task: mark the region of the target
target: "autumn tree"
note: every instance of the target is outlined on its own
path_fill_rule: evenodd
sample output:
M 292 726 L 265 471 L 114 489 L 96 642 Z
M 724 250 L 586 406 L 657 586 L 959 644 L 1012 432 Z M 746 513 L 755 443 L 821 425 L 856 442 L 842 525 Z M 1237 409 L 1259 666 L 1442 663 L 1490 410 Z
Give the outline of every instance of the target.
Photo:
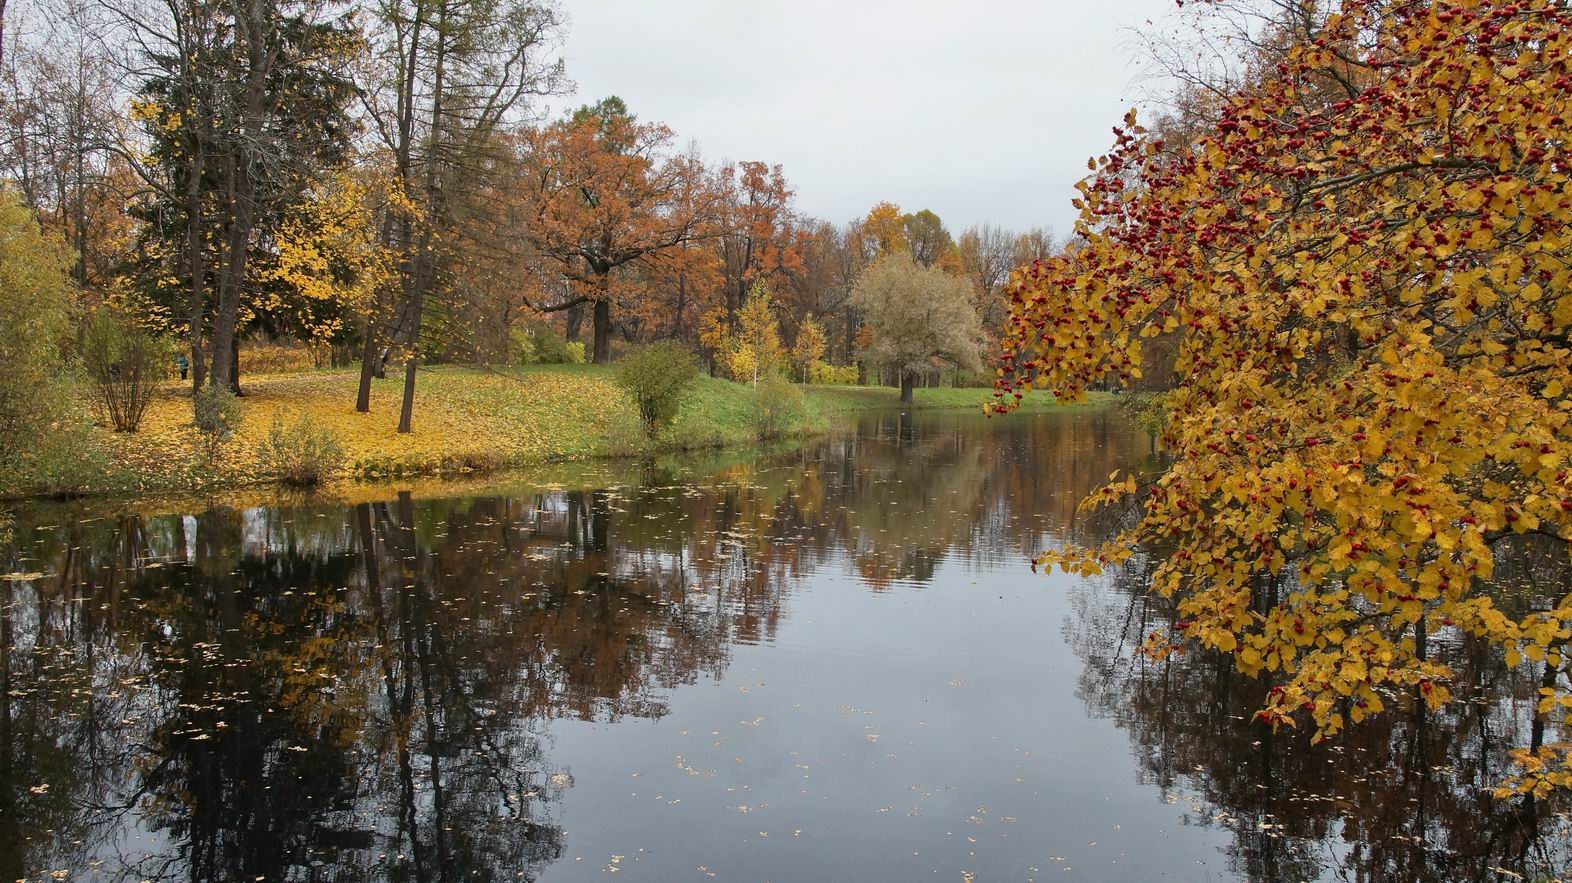
M 904 239 L 915 261 L 924 266 L 933 266 L 953 254 L 955 247 L 954 240 L 939 216 L 931 210 L 924 209 L 919 212 L 903 215 L 900 220 Z
M 77 252 L 72 274 L 79 288 L 103 291 L 119 264 L 127 258 L 131 241 L 130 220 L 123 209 L 135 186 L 127 160 L 109 148 L 118 141 L 124 120 L 119 72 L 96 33 L 105 28 L 105 16 L 88 0 L 65 0 L 55 6 L 22 10 L 38 31 L 19 41 L 0 71 L 0 115 L 11 130 L 0 141 L 0 170 L 11 181 L 48 230 L 58 232 Z
M 768 281 L 801 268 L 801 258 L 797 247 L 792 206 L 793 192 L 786 183 L 781 166 L 752 161 L 722 167 L 717 174 L 716 232 L 715 245 L 720 258 L 728 316 L 735 317 L 757 281 Z
M 4 329 L 0 331 L 0 432 L 0 460 L 8 469 L 22 461 L 65 415 L 72 399 L 66 350 L 78 294 L 69 278 L 73 255 L 58 237 L 44 234 L 31 210 L 9 189 L 0 189 L 0 314 L 5 317 Z
M 976 283 L 975 297 L 979 316 L 984 328 L 993 331 L 1002 328 L 1008 312 L 1004 295 L 1004 288 L 1010 273 L 1016 267 L 1016 238 L 1006 230 L 990 223 L 963 231 L 958 242 L 958 254 L 964 270 Z
M 403 350 L 406 371 L 398 431 L 410 432 L 422 327 L 429 299 L 451 290 L 453 241 L 463 230 L 464 215 L 488 208 L 472 198 L 487 182 L 514 171 L 505 132 L 533 99 L 561 91 L 565 84 L 562 65 L 551 52 L 562 27 L 560 13 L 550 0 L 397 0 L 377 6 L 379 17 L 372 38 L 372 77 L 365 91 L 378 139 L 392 158 L 393 174 L 403 198 L 385 224 L 387 244 L 403 255 L 396 288 L 382 300 L 390 316 L 381 328 L 368 324 L 357 410 L 368 410 L 371 378 L 396 347 Z
M 716 308 L 725 324 L 725 288 L 720 257 L 710 241 L 695 239 L 655 253 L 624 270 L 622 281 L 629 294 L 628 303 L 619 320 L 620 329 L 628 339 L 675 339 L 698 344 L 703 315 Z
M 1537 541 L 1564 555 L 1572 538 L 1572 441 L 1567 388 L 1572 359 L 1572 161 L 1569 157 L 1572 12 L 1553 0 L 1452 0 L 1400 5 L 1348 0 L 1326 17 L 1298 17 L 1265 36 L 1276 58 L 1223 98 L 1214 126 L 1190 143 L 1169 144 L 1128 118 L 1079 190 L 1078 248 L 1015 272 L 998 391 L 1004 406 L 1038 386 L 1074 398 L 1100 378 L 1139 378 L 1144 340 L 1182 331 L 1163 440 L 1178 459 L 1160 477 L 1117 479 L 1088 504 L 1126 500 L 1138 509 L 1138 525 L 1109 545 L 1049 551 L 1039 561 L 1088 574 L 1127 560 L 1139 544 L 1172 550 L 1151 578 L 1151 590 L 1174 600 L 1178 620 L 1148 636 L 1147 651 L 1160 657 L 1187 643 L 1231 654 L 1240 671 L 1264 678 L 1260 718 L 1275 725 L 1307 725 L 1319 740 L 1380 711 L 1395 695 L 1436 708 L 1449 701 L 1452 671 L 1426 651 L 1436 637 L 1469 635 L 1537 668 L 1539 721 L 1508 788 L 1542 794 L 1572 784 L 1571 746 L 1553 735 L 1572 698 L 1565 671 L 1572 605 L 1563 583 L 1543 605 L 1519 606 L 1498 595 L 1491 581 L 1509 548 Z
M 827 348 L 827 339 L 823 328 L 810 314 L 801 323 L 791 349 L 791 358 L 798 370 L 802 381 L 807 382 L 810 378 L 813 366 L 820 363 L 824 358 Z
M 826 222 L 804 223 L 798 239 L 798 249 L 802 263 L 801 269 L 789 275 L 787 288 L 792 306 L 804 316 L 817 317 L 826 338 L 826 357 L 847 363 L 853 359 L 856 317 L 848 305 L 854 283 L 865 266 L 859 249 L 855 248 L 845 229 Z
M 904 218 L 898 205 L 888 202 L 882 202 L 872 208 L 866 217 L 852 223 L 848 233 L 866 266 L 883 256 L 910 249 Z
M 753 285 L 745 303 L 737 315 L 734 329 L 728 326 L 720 307 L 708 314 L 704 322 L 703 342 L 712 350 L 734 380 L 758 385 L 760 379 L 784 373 L 792 357 L 780 338 L 780 330 L 770 289 L 760 281 Z
M 347 72 L 359 46 L 352 17 L 320 0 L 268 0 L 226 5 L 177 0 L 145 5 L 119 0 L 107 4 L 133 36 L 134 57 L 125 61 L 139 71 L 139 91 L 131 110 L 142 129 L 140 143 L 122 146 L 121 155 L 133 157 L 150 194 L 136 209 L 144 223 L 140 251 L 143 284 L 182 314 L 196 380 L 238 390 L 238 346 L 243 327 L 254 315 L 259 266 L 254 260 L 286 214 L 327 171 L 346 163 L 354 126 L 347 113 L 353 91 Z
M 964 278 L 918 264 L 904 251 L 881 259 L 861 276 L 852 295 L 852 302 L 862 313 L 871 337 L 863 356 L 873 363 L 893 368 L 899 376 L 902 402 L 911 402 L 918 375 L 944 364 L 974 370 L 980 367 L 981 330 L 972 304 L 970 283 Z
M 393 181 L 373 170 L 357 175 L 343 168 L 318 183 L 280 221 L 274 234 L 273 252 L 263 264 L 259 276 L 272 284 L 259 291 L 259 311 L 274 332 L 321 345 L 347 344 L 351 333 L 372 315 L 378 295 L 393 279 L 400 256 L 381 236 L 380 223 L 389 203 L 399 200 L 403 194 Z
M 614 308 L 637 298 L 642 289 L 619 275 L 623 270 L 708 235 L 716 201 L 698 158 L 668 151 L 673 135 L 665 126 L 638 122 L 627 115 L 598 116 L 590 113 L 576 121 L 568 120 L 544 127 L 531 134 L 527 176 L 522 182 L 534 201 L 534 220 L 521 232 L 574 285 L 570 300 L 547 307 L 554 312 L 585 303 L 593 308 L 593 362 L 609 362 Z
M 1048 259 L 1061 250 L 1061 244 L 1056 240 L 1052 231 L 1046 228 L 1035 227 L 1015 237 L 1012 262 L 1014 266 L 1021 266 Z

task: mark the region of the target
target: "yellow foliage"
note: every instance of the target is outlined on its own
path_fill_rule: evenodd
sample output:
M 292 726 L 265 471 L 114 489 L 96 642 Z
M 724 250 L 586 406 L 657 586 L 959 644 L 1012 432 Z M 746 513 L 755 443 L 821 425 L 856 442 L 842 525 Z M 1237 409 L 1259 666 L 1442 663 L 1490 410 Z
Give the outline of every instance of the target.
M 755 282 L 745 306 L 738 312 L 736 331 L 728 331 L 723 322 L 724 312 L 706 314 L 701 329 L 701 342 L 717 352 L 731 377 L 737 381 L 755 384 L 764 376 L 781 373 L 788 363 L 788 352 L 780 340 L 778 323 L 775 317 L 770 292 L 761 282 Z
M 1572 536 L 1572 407 L 1565 389 L 1572 358 L 1572 161 L 1572 11 L 1551 0 L 1439 0 L 1411 7 L 1348 1 L 1316 40 L 1290 48 L 1284 64 L 1226 102 L 1215 130 L 1185 145 L 1164 144 L 1127 117 L 1114 148 L 1079 186 L 1079 249 L 1016 270 L 996 396 L 1001 411 L 1036 386 L 1076 400 L 1095 379 L 1140 377 L 1143 338 L 1178 334 L 1177 388 L 1168 396 L 1164 441 L 1178 461 L 1144 488 L 1118 481 L 1093 502 L 1135 498 L 1142 507 L 1140 524 L 1107 546 L 1049 551 L 1039 562 L 1089 574 L 1126 560 L 1138 543 L 1172 549 L 1151 583 L 1178 608 L 1176 632 L 1155 634 L 1147 649 L 1161 656 L 1187 639 L 1234 655 L 1240 669 L 1275 681 L 1259 716 L 1277 725 L 1308 721 L 1321 739 L 1378 712 L 1394 688 L 1417 689 L 1434 708 L 1448 701 L 1448 668 L 1424 656 L 1415 635 L 1452 628 L 1505 648 L 1507 659 L 1559 666 L 1572 625 L 1572 598 L 1528 616 L 1506 614 L 1493 603 L 1489 587 L 1502 537 L 1531 533 L 1563 547 Z M 1519 757 L 1526 772 L 1507 787 L 1537 791 L 1572 783 L 1564 747 Z M 1570 704 L 1561 678 L 1539 706 L 1547 716 Z
M 398 267 L 398 253 L 382 244 L 377 227 L 377 202 L 414 216 L 414 207 L 391 181 L 379 179 L 370 184 L 358 179 L 347 170 L 340 170 L 316 193 L 280 224 L 276 236 L 276 259 L 266 277 L 284 283 L 306 302 L 334 303 L 351 316 L 364 316 L 372 310 L 378 292 L 391 281 Z M 320 315 L 308 309 L 297 310 L 308 334 L 315 339 L 329 339 L 342 330 L 343 315 L 335 311 Z M 259 307 L 275 311 L 289 309 L 287 302 L 275 295 Z
M 798 368 L 800 376 L 805 380 L 810 378 L 814 367 L 820 364 L 827 349 L 827 338 L 822 326 L 809 314 L 802 322 L 792 348 L 792 360 Z

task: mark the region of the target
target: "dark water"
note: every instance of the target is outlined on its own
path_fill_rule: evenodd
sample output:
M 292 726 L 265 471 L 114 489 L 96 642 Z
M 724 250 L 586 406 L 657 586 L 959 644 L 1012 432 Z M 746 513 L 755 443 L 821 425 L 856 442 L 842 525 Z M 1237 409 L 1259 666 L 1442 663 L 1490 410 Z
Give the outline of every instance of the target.
M 1131 648 L 1167 611 L 1138 593 L 1143 563 L 1097 582 L 1030 573 L 1029 553 L 1099 527 L 1071 518 L 1076 499 L 1113 470 L 1148 459 L 1149 441 L 1108 412 L 1072 411 L 1035 417 L 885 416 L 798 451 L 590 471 L 557 487 L 509 486 L 462 498 L 414 498 L 391 490 L 378 501 L 126 516 L 44 509 L 20 512 L 0 641 L 0 878 L 211 881 L 584 880 L 616 875 L 641 880 L 1412 880 L 1551 879 L 1572 852 L 1558 807 L 1489 797 L 1510 748 L 1528 742 L 1533 680 L 1505 670 L 1492 652 L 1437 638 L 1471 700 L 1431 717 L 1404 707 L 1326 747 L 1249 722 L 1263 689 L 1203 655 L 1155 666 Z

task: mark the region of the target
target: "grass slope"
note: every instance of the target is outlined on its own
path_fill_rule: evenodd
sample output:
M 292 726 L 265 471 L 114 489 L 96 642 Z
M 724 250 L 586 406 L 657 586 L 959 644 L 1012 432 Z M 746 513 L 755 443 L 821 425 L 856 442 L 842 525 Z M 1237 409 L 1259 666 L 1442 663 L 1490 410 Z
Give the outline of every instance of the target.
M 711 377 L 698 378 L 674 424 L 652 443 L 644 439 L 633 404 L 605 366 L 575 365 L 493 370 L 438 366 L 421 371 L 411 434 L 395 432 L 403 380 L 393 377 L 373 383 L 371 412 L 362 415 L 353 409 L 358 374 L 352 370 L 245 378 L 241 425 L 211 464 L 201 452 L 200 436 L 192 424 L 189 394 L 172 383 L 159 392 L 137 434 L 120 434 L 99 430 L 93 433 L 108 457 L 104 487 L 88 488 L 91 493 L 170 493 L 246 486 L 270 480 L 256 452 L 276 416 L 290 424 L 304 415 L 333 434 L 345 451 L 346 478 L 459 473 L 497 468 L 757 442 L 752 388 Z M 800 435 L 824 430 L 826 422 L 812 406 L 785 434 Z
M 758 443 L 754 389 L 749 386 L 701 376 L 690 391 L 674 424 L 652 442 L 643 436 L 634 406 L 607 366 L 575 365 L 496 369 L 438 366 L 421 370 L 412 433 L 395 432 L 402 386 L 401 376 L 373 382 L 371 412 L 362 415 L 353 409 L 358 372 L 349 370 L 246 377 L 237 431 L 210 462 L 192 421 L 189 392 L 174 382 L 159 391 L 137 433 L 124 434 L 93 427 L 83 441 L 82 461 L 94 463 L 77 489 L 83 494 L 155 496 L 230 491 L 271 483 L 272 475 L 257 453 L 275 418 L 291 424 L 304 415 L 336 437 L 346 456 L 339 483 L 397 476 L 452 476 L 503 468 Z M 784 436 L 802 436 L 824 431 L 837 415 L 899 408 L 898 390 L 887 387 L 809 386 L 804 411 L 784 429 Z M 990 394 L 985 389 L 916 389 L 914 409 L 978 409 Z M 1022 404 L 1026 411 L 1057 407 L 1052 395 L 1034 392 Z M 0 498 L 24 497 L 39 491 L 33 487 L 0 487 Z

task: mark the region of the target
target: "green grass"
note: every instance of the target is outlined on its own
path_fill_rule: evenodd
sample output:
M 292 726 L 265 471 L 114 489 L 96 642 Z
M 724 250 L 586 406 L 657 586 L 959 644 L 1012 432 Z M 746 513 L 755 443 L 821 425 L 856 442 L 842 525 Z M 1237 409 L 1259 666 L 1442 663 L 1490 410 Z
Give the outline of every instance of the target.
M 416 476 L 455 476 L 508 468 L 759 444 L 753 387 L 702 375 L 691 388 L 674 423 L 652 440 L 644 436 L 632 401 L 614 379 L 610 366 L 574 365 L 495 369 L 437 366 L 420 371 L 412 434 L 396 433 L 402 379 L 394 374 L 373 384 L 371 411 L 362 415 L 353 409 L 358 373 L 348 369 L 244 377 L 239 426 L 210 462 L 192 421 L 189 391 L 170 381 L 157 394 L 138 433 L 114 433 L 92 426 L 72 448 L 73 473 L 68 484 L 0 469 L 0 499 L 37 495 L 50 486 L 88 496 L 133 496 L 208 493 L 266 486 L 274 481 L 273 469 L 258 453 L 275 418 L 289 424 L 305 418 L 330 433 L 344 450 L 344 461 L 334 474 L 340 482 Z M 783 429 L 782 437 L 801 437 L 828 430 L 833 422 L 862 412 L 900 409 L 898 390 L 886 387 L 806 386 L 804 410 Z M 919 410 L 976 410 L 992 395 L 987 389 L 916 389 L 913 408 Z M 1044 410 L 1059 406 L 1048 393 L 1031 393 L 1022 404 L 1025 411 Z M 1104 394 L 1092 394 L 1093 404 L 1113 398 Z
M 757 443 L 753 387 L 702 376 L 692 387 L 675 422 L 652 441 L 644 436 L 634 405 L 606 366 L 574 365 L 492 370 L 446 366 L 422 369 L 417 385 L 413 433 L 396 433 L 402 379 L 393 376 L 374 382 L 370 413 L 353 410 L 358 374 L 352 370 L 244 377 L 239 427 L 210 463 L 192 421 L 189 392 L 173 381 L 159 390 L 138 432 L 126 434 L 91 427 L 84 442 L 102 465 L 72 479 L 71 490 L 84 495 L 173 494 L 233 489 L 272 483 L 271 469 L 258 452 L 275 417 L 289 424 L 304 417 L 331 434 L 343 449 L 345 459 L 335 475 L 342 479 L 377 479 L 391 476 L 454 475 L 502 468 Z M 828 429 L 828 422 L 812 404 L 781 435 L 807 435 Z M 43 483 L 35 475 L 0 487 L 0 498 L 38 494 Z

